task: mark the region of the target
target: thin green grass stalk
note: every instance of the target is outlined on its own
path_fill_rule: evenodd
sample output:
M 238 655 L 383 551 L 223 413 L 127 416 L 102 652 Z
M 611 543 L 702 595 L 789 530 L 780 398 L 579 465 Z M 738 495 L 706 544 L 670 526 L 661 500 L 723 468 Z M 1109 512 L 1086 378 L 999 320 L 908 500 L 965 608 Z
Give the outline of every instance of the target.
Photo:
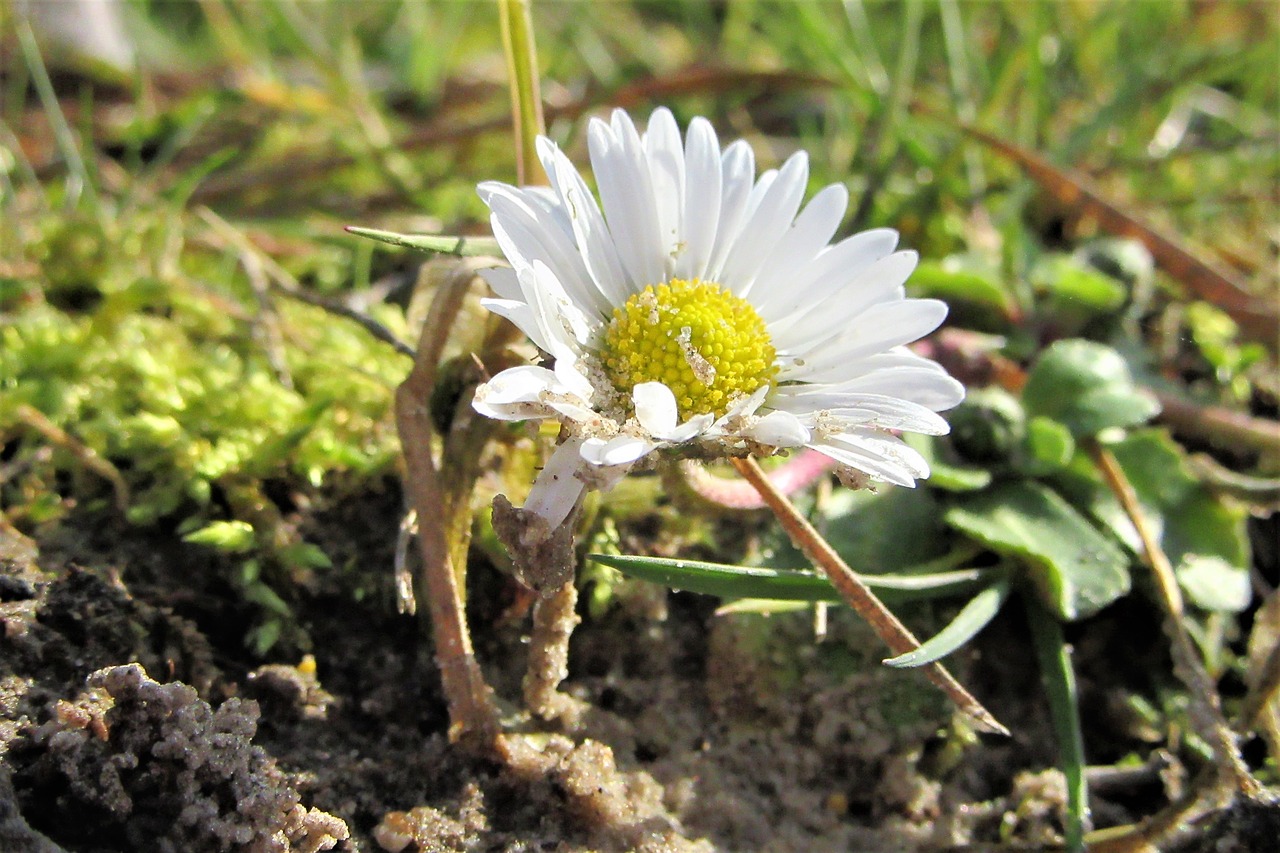
M 1065 776 L 1068 796 L 1065 831 L 1065 848 L 1072 853 L 1083 853 L 1085 828 L 1088 820 L 1088 804 L 1083 741 L 1078 704 L 1077 686 L 1069 652 L 1064 639 L 1061 625 L 1055 616 L 1039 604 L 1033 595 L 1021 595 L 1038 659 L 1042 682 L 1049 701 L 1053 725 L 1059 749 L 1061 769 Z
M 889 78 L 871 35 L 872 27 L 862 0 L 845 0 L 843 7 L 851 30 L 855 48 L 854 55 L 865 70 L 868 86 L 879 95 L 885 94 L 889 87 Z
M 903 34 L 895 69 L 886 98 L 887 102 L 875 121 L 875 129 L 865 150 L 865 160 L 870 168 L 865 189 L 852 218 L 852 227 L 857 230 L 865 226 L 871 214 L 875 195 L 887 178 L 900 145 L 899 127 L 913 95 L 920 51 L 920 38 L 924 17 L 924 7 L 921 0 L 907 0 L 903 7 Z M 891 150 L 885 152 L 881 150 L 891 145 Z
M 537 161 L 536 138 L 545 133 L 545 123 L 541 99 L 530 0 L 498 0 L 504 50 L 506 57 L 512 98 L 517 160 L 517 182 L 523 185 L 539 182 L 534 176 L 534 165 Z
M 941 0 L 939 7 L 943 28 L 945 48 L 952 92 L 956 102 L 956 112 L 963 121 L 973 123 L 977 116 L 977 107 L 974 99 L 965 29 L 957 0 Z M 971 202 L 976 202 L 985 194 L 986 182 L 980 153 L 975 146 L 965 146 L 964 156 Z
M 73 183 L 69 186 L 68 204 L 73 207 L 82 195 L 95 217 L 107 225 L 91 175 L 81 154 L 79 142 L 62 111 L 46 68 L 42 60 L 37 42 L 29 22 L 24 19 L 18 22 L 17 33 L 20 47 L 41 103 L 48 117 L 58 147 L 65 160 Z

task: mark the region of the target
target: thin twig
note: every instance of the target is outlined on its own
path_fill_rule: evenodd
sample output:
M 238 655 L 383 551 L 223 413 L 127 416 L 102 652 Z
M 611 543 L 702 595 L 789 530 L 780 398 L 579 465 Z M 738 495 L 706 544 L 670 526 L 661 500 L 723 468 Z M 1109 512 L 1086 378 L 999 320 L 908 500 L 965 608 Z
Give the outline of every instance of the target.
M 1143 547 L 1143 557 L 1152 571 L 1164 616 L 1165 630 L 1170 638 L 1175 673 L 1189 689 L 1193 709 L 1198 707 L 1200 712 L 1189 715 L 1211 747 L 1219 776 L 1219 784 L 1228 783 L 1237 791 L 1252 796 L 1261 789 L 1242 761 L 1232 732 L 1222 712 L 1219 696 L 1195 649 L 1183 621 L 1184 611 L 1183 599 L 1173 569 L 1145 515 L 1134 490 L 1114 456 L 1095 440 L 1086 443 L 1087 451 L 1136 530 Z
M 94 450 L 55 424 L 44 414 L 26 403 L 17 405 L 15 412 L 19 420 L 40 434 L 51 443 L 69 452 L 84 466 L 107 481 L 111 485 L 114 495 L 114 504 L 119 512 L 126 513 L 131 502 L 130 490 L 118 469 Z
M 755 487 L 796 546 L 824 572 L 845 601 L 864 619 L 897 656 L 919 648 L 919 643 L 913 635 L 883 604 L 781 492 L 776 489 L 758 463 L 752 457 L 732 460 L 739 473 Z M 926 676 L 938 687 L 982 730 L 1008 736 L 1010 732 L 940 664 L 935 662 L 922 668 Z
M 212 229 L 217 235 L 230 244 L 240 253 L 242 258 L 253 257 L 274 287 L 287 296 L 358 323 L 377 339 L 391 345 L 398 353 L 414 358 L 417 354 L 414 348 L 401 340 L 385 326 L 373 318 L 342 303 L 311 291 L 303 287 L 291 273 L 258 247 L 247 234 L 243 233 L 209 208 L 201 206 L 196 212 Z
M 1218 406 L 1197 404 L 1177 395 L 1156 391 L 1161 407 L 1160 419 L 1177 433 L 1205 439 L 1220 447 L 1233 448 L 1243 447 L 1267 453 L 1280 453 L 1280 422 L 1255 417 Z

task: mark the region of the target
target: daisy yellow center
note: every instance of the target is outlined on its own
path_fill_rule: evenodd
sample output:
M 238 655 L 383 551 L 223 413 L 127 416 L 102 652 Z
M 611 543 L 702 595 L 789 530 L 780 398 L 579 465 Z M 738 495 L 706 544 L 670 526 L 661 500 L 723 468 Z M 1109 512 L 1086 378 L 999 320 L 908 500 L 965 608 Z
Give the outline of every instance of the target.
M 752 393 L 770 382 L 776 373 L 775 352 L 765 324 L 751 304 L 714 283 L 676 279 L 660 285 L 650 285 L 615 309 L 605 332 L 601 358 L 608 377 L 619 391 L 628 394 L 639 383 L 657 381 L 667 385 L 675 395 L 681 420 L 707 413 L 722 416 L 735 399 Z

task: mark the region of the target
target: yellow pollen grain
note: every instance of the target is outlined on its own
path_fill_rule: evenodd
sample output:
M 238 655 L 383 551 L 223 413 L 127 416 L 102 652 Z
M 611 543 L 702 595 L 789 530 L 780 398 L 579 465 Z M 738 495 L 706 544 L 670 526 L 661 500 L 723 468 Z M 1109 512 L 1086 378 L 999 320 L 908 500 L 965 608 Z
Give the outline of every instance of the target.
M 601 359 L 607 375 L 618 391 L 628 397 L 637 384 L 659 380 L 674 392 L 681 420 L 702 414 L 723 415 L 735 399 L 750 394 L 772 381 L 777 372 L 776 353 L 764 323 L 751 304 L 719 285 L 699 280 L 675 279 L 663 284 L 648 286 L 614 311 L 601 348 Z

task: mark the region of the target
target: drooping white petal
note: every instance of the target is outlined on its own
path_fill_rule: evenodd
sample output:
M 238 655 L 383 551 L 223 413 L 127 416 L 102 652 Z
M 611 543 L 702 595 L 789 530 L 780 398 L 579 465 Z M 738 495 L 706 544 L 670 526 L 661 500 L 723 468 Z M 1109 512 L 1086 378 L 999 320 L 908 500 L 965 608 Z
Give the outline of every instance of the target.
M 531 511 L 544 518 L 552 530 L 560 526 L 577 504 L 583 493 L 585 485 L 575 474 L 582 465 L 579 440 L 570 439 L 558 446 L 536 480 L 524 505 L 524 509 Z
M 918 264 L 918 254 L 908 251 L 895 253 L 879 260 L 847 279 L 847 287 L 837 295 L 820 303 L 802 315 L 797 322 L 781 324 L 777 336 L 780 347 L 803 349 L 802 341 L 821 342 L 844 329 L 859 322 L 861 315 L 871 307 L 905 299 L 904 283 Z
M 808 445 L 843 464 L 864 472 L 879 480 L 907 487 L 914 487 L 916 480 L 929 477 L 928 463 L 915 451 L 890 436 L 881 436 L 857 433 L 847 433 L 827 437 Z
M 804 426 L 796 416 L 788 412 L 775 410 L 759 418 L 743 431 L 745 436 L 760 443 L 777 447 L 796 447 L 806 445 L 811 439 L 811 431 Z
M 477 412 L 488 417 L 503 420 L 520 420 L 548 417 L 553 411 L 542 402 L 542 394 L 560 389 L 554 373 L 547 369 L 530 365 L 523 365 L 504 370 L 477 389 L 472 405 Z

